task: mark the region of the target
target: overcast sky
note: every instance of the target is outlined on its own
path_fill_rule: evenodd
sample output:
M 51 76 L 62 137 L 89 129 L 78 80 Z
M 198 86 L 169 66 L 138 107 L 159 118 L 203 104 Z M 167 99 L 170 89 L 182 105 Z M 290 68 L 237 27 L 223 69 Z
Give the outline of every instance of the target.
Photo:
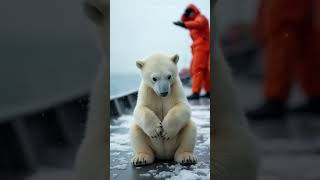
M 191 41 L 188 31 L 173 25 L 172 22 L 180 19 L 180 17 L 188 3 L 193 3 L 200 8 L 201 12 L 210 20 L 210 0 L 111 0 L 110 13 L 111 17 L 110 18 L 111 25 L 110 34 L 110 48 L 111 55 L 110 57 L 111 73 L 137 73 L 138 71 L 134 62 L 154 53 L 161 52 L 171 54 L 178 53 L 180 56 L 179 68 L 188 67 L 191 59 L 190 49 Z

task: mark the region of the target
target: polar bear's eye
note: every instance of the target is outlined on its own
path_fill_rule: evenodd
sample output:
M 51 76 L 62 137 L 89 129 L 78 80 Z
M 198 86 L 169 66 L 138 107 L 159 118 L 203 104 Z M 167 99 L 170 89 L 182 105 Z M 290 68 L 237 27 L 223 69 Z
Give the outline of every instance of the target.
M 169 75 L 168 78 L 169 81 L 171 79 L 171 75 Z
M 154 81 L 155 83 L 157 80 L 155 77 L 151 79 Z

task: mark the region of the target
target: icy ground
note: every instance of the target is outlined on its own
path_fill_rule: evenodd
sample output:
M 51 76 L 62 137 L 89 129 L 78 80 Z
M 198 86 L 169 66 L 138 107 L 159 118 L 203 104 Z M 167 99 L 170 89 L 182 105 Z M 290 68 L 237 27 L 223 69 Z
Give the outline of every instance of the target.
M 192 119 L 197 125 L 198 134 L 195 152 L 198 158 L 198 162 L 196 165 L 188 166 L 182 166 L 171 161 L 163 162 L 157 162 L 152 165 L 141 167 L 133 167 L 130 162 L 133 155 L 128 132 L 130 123 L 133 119 L 132 115 L 126 115 L 112 121 L 110 129 L 111 132 L 110 137 L 110 179 L 126 180 L 127 179 L 150 179 L 191 180 L 210 180 L 210 106 L 209 101 L 201 100 L 191 104 L 192 112 Z

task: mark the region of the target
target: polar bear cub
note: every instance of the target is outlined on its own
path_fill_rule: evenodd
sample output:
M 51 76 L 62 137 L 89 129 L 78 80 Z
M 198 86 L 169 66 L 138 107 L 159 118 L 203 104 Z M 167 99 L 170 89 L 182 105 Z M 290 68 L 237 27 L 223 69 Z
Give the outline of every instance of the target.
M 131 143 L 134 150 L 134 156 L 132 160 L 132 165 L 145 165 L 153 163 L 155 158 L 163 160 L 168 159 L 173 159 L 177 162 L 183 164 L 191 164 L 196 163 L 197 159 L 193 152 L 196 141 L 196 127 L 194 123 L 191 119 L 191 110 L 183 90 L 182 84 L 178 75 L 177 63 L 179 59 L 178 54 L 171 57 L 161 54 L 156 54 L 147 58 L 143 61 L 137 61 L 136 64 L 140 70 L 142 79 L 138 93 L 138 97 L 136 106 L 134 110 L 134 120 L 130 128 L 130 133 Z

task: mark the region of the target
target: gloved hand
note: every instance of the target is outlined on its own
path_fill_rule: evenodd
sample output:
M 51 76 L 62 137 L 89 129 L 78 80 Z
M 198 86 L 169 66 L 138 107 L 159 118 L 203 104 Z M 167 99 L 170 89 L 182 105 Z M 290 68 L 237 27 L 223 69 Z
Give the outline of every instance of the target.
M 173 24 L 181 27 L 186 28 L 185 24 L 184 23 L 180 21 L 175 21 L 177 22 L 173 22 Z
M 190 16 L 193 11 L 191 8 L 187 8 L 184 13 L 183 16 L 188 17 L 186 18 L 190 17 Z

